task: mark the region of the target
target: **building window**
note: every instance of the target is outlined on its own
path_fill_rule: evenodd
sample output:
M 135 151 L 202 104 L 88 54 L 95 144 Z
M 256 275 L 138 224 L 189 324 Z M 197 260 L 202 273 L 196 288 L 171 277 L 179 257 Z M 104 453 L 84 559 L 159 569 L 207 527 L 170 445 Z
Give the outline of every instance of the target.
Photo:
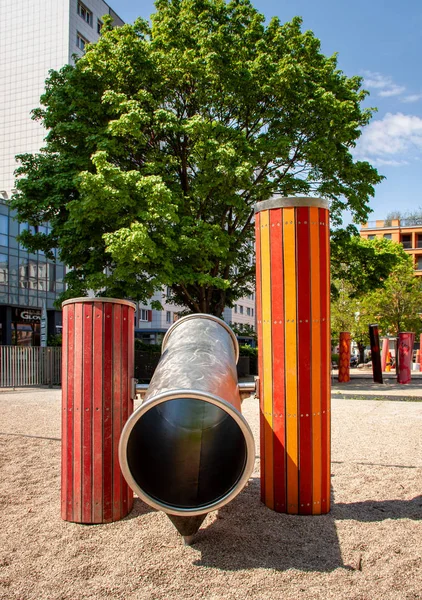
M 418 255 L 420 256 L 416 256 L 416 270 L 421 271 L 422 269 L 422 255 Z
M 76 44 L 79 49 L 84 50 L 87 43 L 88 45 L 89 41 L 85 38 L 78 32 L 77 31 L 77 35 Z
M 171 311 L 166 311 L 166 323 L 171 323 L 172 321 L 171 315 Z
M 392 238 L 392 234 L 390 233 L 386 233 L 388 234 L 384 234 L 383 237 L 384 239 L 388 239 L 391 240 Z
M 251 316 L 251 310 L 248 306 L 247 309 L 247 316 Z
M 9 224 L 8 217 L 5 215 L 0 215 L 0 245 L 4 246 L 8 246 L 8 238 Z
M 236 304 L 235 303 L 234 309 L 234 313 L 237 313 L 238 312 L 238 308 Z
M 403 248 L 408 249 L 410 249 L 412 246 L 411 234 L 402 234 L 400 240 L 403 246 Z
M 243 314 L 244 313 L 244 309 L 243 305 L 239 305 L 239 310 L 240 314 Z
M 422 234 L 417 234 L 417 243 L 416 241 L 417 248 L 422 248 Z
M 8 256 L 5 254 L 0 254 L 0 284 L 4 285 L 8 283 Z
M 139 314 L 139 321 L 148 321 L 148 310 L 146 309 L 140 309 Z
M 254 310 L 255 309 L 251 308 L 251 315 L 253 318 L 254 314 Z
M 93 15 L 91 11 L 81 2 L 78 2 L 77 12 L 83 20 L 87 23 L 92 27 L 93 19 Z
M 375 239 L 376 235 L 375 237 L 375 234 L 369 234 L 367 238 L 368 240 L 372 240 Z
M 97 33 L 100 34 L 101 32 L 101 28 L 102 30 L 103 25 L 102 21 L 99 19 L 97 19 Z

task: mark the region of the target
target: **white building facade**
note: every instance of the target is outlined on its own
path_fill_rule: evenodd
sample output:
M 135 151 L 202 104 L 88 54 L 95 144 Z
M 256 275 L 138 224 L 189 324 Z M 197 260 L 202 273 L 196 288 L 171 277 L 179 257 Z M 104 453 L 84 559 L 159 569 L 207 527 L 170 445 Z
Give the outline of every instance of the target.
M 15 159 L 16 154 L 35 153 L 42 147 L 45 132 L 40 123 L 31 120 L 31 111 L 38 106 L 50 69 L 58 70 L 64 65 L 73 61 L 73 55 L 82 55 L 85 42 L 95 42 L 99 37 L 102 16 L 110 13 L 116 26 L 124 24 L 104 0 L 0 0 L 0 71 L 1 91 L 0 114 L 0 345 L 40 345 L 40 325 L 43 306 L 47 310 L 48 333 L 53 335 L 61 331 L 61 311 L 55 310 L 54 301 L 63 291 L 64 265 L 56 260 L 48 260 L 42 252 L 29 253 L 16 240 L 17 235 L 29 226 L 25 223 L 17 223 L 15 212 L 8 207 L 7 202 L 14 188 L 14 172 L 18 165 Z M 37 229 L 47 234 L 48 226 L 46 222 Z

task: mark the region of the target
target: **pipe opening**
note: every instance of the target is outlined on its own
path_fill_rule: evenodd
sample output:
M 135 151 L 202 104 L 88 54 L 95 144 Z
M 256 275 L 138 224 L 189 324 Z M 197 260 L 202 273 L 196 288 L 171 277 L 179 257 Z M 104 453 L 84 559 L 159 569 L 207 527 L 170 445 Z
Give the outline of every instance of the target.
M 232 416 L 222 408 L 202 399 L 178 398 L 157 404 L 143 414 L 134 425 L 129 436 L 126 449 L 128 467 L 139 488 L 160 503 L 176 509 L 196 509 L 217 502 L 235 488 L 245 469 L 247 458 L 247 447 L 243 432 Z

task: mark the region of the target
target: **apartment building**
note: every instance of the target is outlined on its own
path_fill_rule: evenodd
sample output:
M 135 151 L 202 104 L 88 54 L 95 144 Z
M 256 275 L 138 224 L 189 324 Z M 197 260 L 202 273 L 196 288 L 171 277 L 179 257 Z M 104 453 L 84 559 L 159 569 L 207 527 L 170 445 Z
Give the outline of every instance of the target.
M 14 187 L 14 172 L 17 166 L 15 155 L 25 153 L 36 153 L 42 147 L 45 131 L 39 123 L 31 120 L 30 111 L 37 107 L 50 69 L 60 69 L 64 64 L 73 62 L 73 55 L 82 56 L 86 42 L 95 42 L 98 38 L 102 23 L 101 18 L 106 14 L 111 14 L 116 27 L 124 23 L 107 3 L 99 0 L 0 0 L 0 77 L 2 96 L 0 111 L 0 344 L 35 345 L 40 344 L 40 326 L 42 318 L 47 320 L 49 335 L 61 332 L 61 312 L 54 309 L 54 300 L 63 290 L 64 265 L 56 261 L 47 260 L 41 251 L 31 255 L 17 243 L 16 237 L 28 224 L 18 224 L 14 213 L 6 206 Z M 44 223 L 41 229 L 47 231 L 48 223 Z
M 135 316 L 135 337 L 146 343 L 161 343 L 165 333 L 172 324 L 178 320 L 180 311 L 182 310 L 180 306 L 173 304 L 169 301 L 170 292 L 167 288 L 162 291 L 155 293 L 151 300 L 159 301 L 164 309 L 160 311 L 152 309 L 150 305 L 139 304 Z M 236 303 L 233 308 L 225 307 L 222 317 L 225 322 L 230 325 L 235 325 L 240 333 L 243 326 L 247 325 L 255 330 L 256 317 L 255 300 L 255 294 L 253 293 L 247 297 L 239 299 Z
M 373 239 L 377 237 L 385 238 L 402 244 L 405 251 L 411 255 L 415 271 L 415 275 L 422 276 L 422 220 L 414 219 L 398 219 L 380 220 L 372 221 L 362 225 L 360 232 L 360 236 L 365 239 Z

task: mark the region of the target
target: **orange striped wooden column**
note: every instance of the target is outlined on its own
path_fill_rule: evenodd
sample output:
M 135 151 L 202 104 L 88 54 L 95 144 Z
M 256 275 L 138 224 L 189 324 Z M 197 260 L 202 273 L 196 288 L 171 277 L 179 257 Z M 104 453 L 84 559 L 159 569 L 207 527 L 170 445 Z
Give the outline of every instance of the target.
M 350 366 L 351 344 L 351 334 L 348 332 L 340 332 L 339 345 L 339 354 L 338 377 L 338 382 L 350 382 Z
M 129 513 L 133 505 L 133 493 L 122 476 L 118 458 L 118 447 L 121 431 L 133 409 L 132 381 L 134 370 L 134 324 L 135 304 L 129 301 L 100 298 L 77 298 L 63 302 L 62 423 L 61 515 L 64 520 L 81 523 L 106 523 L 121 519 Z
M 274 198 L 259 203 L 256 208 L 257 322 L 258 330 L 261 432 L 261 500 L 272 510 L 293 514 L 326 514 L 330 508 L 330 329 L 329 214 L 327 201 L 313 198 Z

